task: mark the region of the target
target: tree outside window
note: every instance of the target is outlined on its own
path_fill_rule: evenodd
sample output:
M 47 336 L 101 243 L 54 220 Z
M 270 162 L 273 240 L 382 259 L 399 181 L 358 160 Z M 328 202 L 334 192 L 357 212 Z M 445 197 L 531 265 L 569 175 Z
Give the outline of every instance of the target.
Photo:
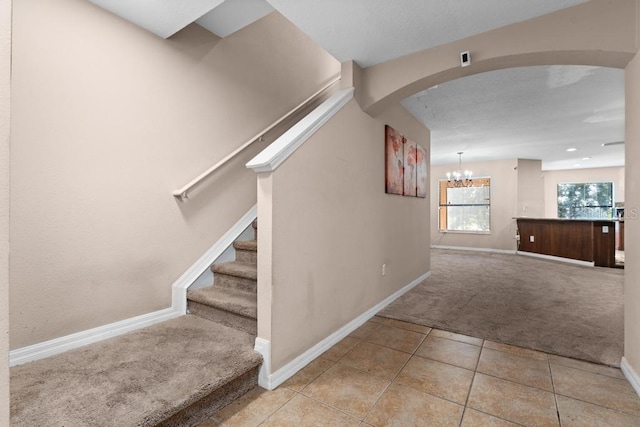
M 581 219 L 609 219 L 613 218 L 613 182 L 595 182 L 593 183 L 560 183 L 557 188 L 558 202 L 558 218 Z

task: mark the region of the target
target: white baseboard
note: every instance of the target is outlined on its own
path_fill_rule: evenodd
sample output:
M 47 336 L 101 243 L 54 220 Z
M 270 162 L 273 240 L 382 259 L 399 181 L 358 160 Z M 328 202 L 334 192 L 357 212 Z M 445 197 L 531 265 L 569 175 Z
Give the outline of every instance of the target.
M 13 350 L 9 352 L 9 365 L 14 366 L 44 358 L 120 335 L 145 327 L 181 316 L 181 313 L 171 308 L 161 310 L 138 316 L 95 328 L 51 340 L 25 347 Z
M 522 251 L 517 251 L 516 254 L 521 255 L 544 259 L 578 265 L 590 267 L 594 267 L 595 263 L 593 262 L 578 260 L 567 258 L 554 256 L 535 253 Z
M 625 357 L 622 357 L 621 364 L 621 369 L 626 378 L 634 389 L 636 393 L 640 398 L 640 377 L 630 365 Z
M 431 248 L 436 249 L 460 250 L 468 251 L 485 252 L 495 253 L 508 254 L 515 254 L 516 252 L 515 250 L 495 249 L 490 248 L 468 247 L 455 246 L 435 245 L 431 245 Z
M 258 337 L 257 336 L 255 343 L 254 350 L 261 354 L 263 358 L 263 362 L 260 367 L 259 371 L 258 380 L 258 384 L 262 387 L 269 390 L 273 390 L 276 386 L 271 387 L 271 381 L 270 376 L 268 370 L 271 365 L 271 342 L 268 340 Z
M 330 348 L 362 325 L 385 307 L 410 290 L 430 276 L 430 271 L 424 274 L 360 315 L 323 340 L 306 351 L 284 366 L 273 373 L 270 372 L 271 360 L 271 345 L 270 341 L 260 338 L 256 338 L 255 346 L 255 350 L 263 355 L 264 360 L 260 370 L 259 379 L 259 385 L 268 390 L 273 390 Z
M 172 305 L 173 309 L 185 315 L 188 308 L 186 298 L 187 290 L 225 251 L 243 232 L 246 228 L 250 226 L 257 216 L 257 205 L 254 205 L 203 255 L 172 285 Z

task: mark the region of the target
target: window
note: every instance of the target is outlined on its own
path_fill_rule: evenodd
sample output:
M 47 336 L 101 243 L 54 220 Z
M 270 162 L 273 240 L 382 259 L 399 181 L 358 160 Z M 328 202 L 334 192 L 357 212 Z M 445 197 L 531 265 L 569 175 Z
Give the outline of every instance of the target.
M 610 182 L 601 182 L 599 183 L 561 183 L 557 185 L 558 205 L 558 218 L 587 219 L 613 218 L 613 184 Z
M 490 178 L 473 178 L 470 186 L 452 187 L 448 180 L 441 180 L 439 186 L 439 230 L 444 231 L 485 232 L 490 232 Z

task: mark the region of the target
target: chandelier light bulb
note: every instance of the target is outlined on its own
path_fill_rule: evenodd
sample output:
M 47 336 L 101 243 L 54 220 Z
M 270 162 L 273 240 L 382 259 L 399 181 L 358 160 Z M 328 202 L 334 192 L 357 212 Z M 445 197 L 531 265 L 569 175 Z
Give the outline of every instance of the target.
M 472 171 L 462 169 L 462 162 L 461 157 L 464 152 L 458 152 L 459 160 L 459 170 L 445 173 L 447 178 L 449 187 L 469 187 L 473 185 L 472 175 Z

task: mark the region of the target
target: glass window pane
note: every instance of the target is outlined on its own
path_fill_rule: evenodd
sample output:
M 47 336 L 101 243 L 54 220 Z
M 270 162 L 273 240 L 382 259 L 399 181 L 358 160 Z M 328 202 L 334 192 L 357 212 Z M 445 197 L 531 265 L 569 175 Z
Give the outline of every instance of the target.
M 489 203 L 489 187 L 487 186 L 477 187 L 474 186 L 470 187 L 447 188 L 447 204 L 451 205 L 460 204 L 485 204 Z
M 586 219 L 607 219 L 613 217 L 613 184 L 609 182 L 601 183 L 564 183 L 558 184 L 557 190 L 558 200 L 558 217 L 563 218 Z
M 490 211 L 489 206 L 447 206 L 448 226 L 448 230 L 469 231 L 490 231 Z
M 443 230 L 452 231 L 485 232 L 490 231 L 490 178 L 474 178 L 471 186 L 454 187 L 450 187 L 451 183 L 446 180 L 441 180 L 439 186 L 440 193 L 439 198 L 439 203 L 440 209 L 438 217 L 439 229 Z

